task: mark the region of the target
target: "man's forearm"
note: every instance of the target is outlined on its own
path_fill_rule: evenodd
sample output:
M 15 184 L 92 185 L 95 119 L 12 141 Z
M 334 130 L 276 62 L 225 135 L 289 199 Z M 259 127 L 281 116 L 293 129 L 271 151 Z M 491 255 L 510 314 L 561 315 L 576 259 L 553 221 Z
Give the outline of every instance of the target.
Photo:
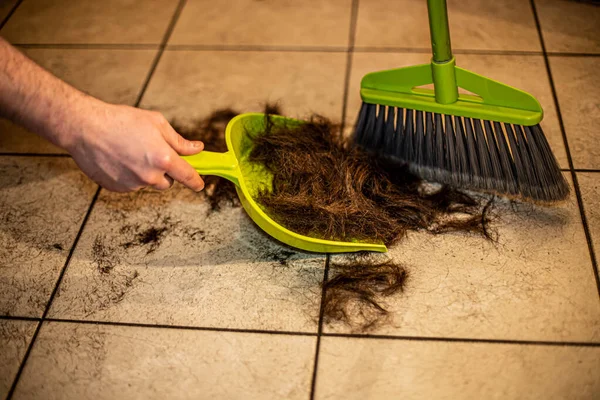
M 169 188 L 175 179 L 197 192 L 205 187 L 202 179 L 190 164 L 179 156 L 196 154 L 204 148 L 202 142 L 184 140 L 170 125 L 163 115 L 157 112 L 140 109 L 124 105 L 115 105 L 107 103 L 85 94 L 57 78 L 37 65 L 0 37 L 0 115 L 10 119 L 39 134 L 70 153 L 76 163 L 86 175 L 106 189 L 122 192 L 136 190 L 149 186 L 162 190 Z
M 94 103 L 98 101 L 67 84 L 39 66 L 9 44 L 4 39 L 0 38 L 0 116 L 7 118 L 44 137 L 59 146 L 65 148 L 70 146 L 78 130 L 77 117 Z

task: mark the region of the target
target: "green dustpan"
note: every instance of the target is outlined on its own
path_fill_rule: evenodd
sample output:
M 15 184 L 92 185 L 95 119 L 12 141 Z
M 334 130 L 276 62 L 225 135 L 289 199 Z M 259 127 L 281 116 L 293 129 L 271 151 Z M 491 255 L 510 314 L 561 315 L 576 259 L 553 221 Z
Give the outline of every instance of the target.
M 227 179 L 234 183 L 237 193 L 246 212 L 255 223 L 269 235 L 290 246 L 311 252 L 328 253 L 338 253 L 364 251 L 387 252 L 387 247 L 382 244 L 376 244 L 356 242 L 344 242 L 325 240 L 305 236 L 291 231 L 280 225 L 267 215 L 266 210 L 253 199 L 262 190 L 271 190 L 273 176 L 258 164 L 248 162 L 248 155 L 252 148 L 252 141 L 248 136 L 248 132 L 263 132 L 265 125 L 265 115 L 258 113 L 249 113 L 239 115 L 231 120 L 226 129 L 226 142 L 229 152 L 221 153 L 204 151 L 196 155 L 183 157 L 200 175 L 216 175 Z M 303 122 L 283 117 L 272 116 L 274 123 L 285 121 L 286 124 L 295 123 L 299 124 Z

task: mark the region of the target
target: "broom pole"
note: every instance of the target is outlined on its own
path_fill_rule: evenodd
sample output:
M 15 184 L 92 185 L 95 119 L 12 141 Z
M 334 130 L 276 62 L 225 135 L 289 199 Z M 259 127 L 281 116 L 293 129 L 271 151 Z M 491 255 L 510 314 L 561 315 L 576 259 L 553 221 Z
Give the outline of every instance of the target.
M 436 103 L 445 104 L 450 104 L 456 102 L 458 98 L 458 89 L 456 81 L 455 68 L 455 60 L 452 54 L 447 9 L 446 0 L 427 0 L 431 41 L 433 55 L 431 63 Z

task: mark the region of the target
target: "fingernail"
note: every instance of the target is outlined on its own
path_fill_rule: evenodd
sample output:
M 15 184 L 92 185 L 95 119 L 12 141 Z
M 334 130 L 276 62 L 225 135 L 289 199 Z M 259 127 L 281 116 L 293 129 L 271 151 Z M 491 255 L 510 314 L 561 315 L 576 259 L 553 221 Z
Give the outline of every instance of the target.
M 195 142 L 191 142 L 193 143 L 193 147 L 198 148 L 203 148 L 204 146 L 203 142 L 197 141 L 193 141 Z

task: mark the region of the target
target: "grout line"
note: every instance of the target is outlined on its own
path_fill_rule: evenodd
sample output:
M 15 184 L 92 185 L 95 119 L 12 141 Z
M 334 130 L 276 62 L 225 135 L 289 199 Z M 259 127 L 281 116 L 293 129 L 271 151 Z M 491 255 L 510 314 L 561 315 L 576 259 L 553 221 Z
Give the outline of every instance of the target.
M 101 190 L 101 187 L 98 187 L 90 204 L 82 222 L 63 266 L 45 308 L 41 318 L 32 337 L 26 352 L 24 356 L 6 398 L 7 400 L 11 399 L 14 394 L 17 385 L 38 335 L 41 329 L 42 324 L 50 309 L 51 305 L 61 283 L 74 252 L 80 238 Z
M 170 51 L 242 51 L 285 52 L 319 52 L 342 53 L 346 52 L 347 48 L 340 46 L 318 47 L 320 46 L 296 46 L 292 45 L 288 46 L 274 45 L 197 45 L 175 45 L 167 45 L 165 50 Z
M 334 333 L 323 333 L 323 336 L 330 337 L 365 339 L 396 340 L 411 341 L 438 342 L 474 343 L 497 344 L 528 345 L 553 346 L 576 347 L 600 347 L 600 342 L 569 342 L 547 341 L 523 340 L 499 339 L 485 339 L 463 338 L 426 337 L 412 336 L 406 336 L 358 334 Z
M 540 22 L 535 4 L 535 0 L 530 0 L 530 4 L 532 9 L 544 57 L 545 64 L 559 123 L 571 174 L 574 189 L 580 213 L 580 215 L 587 243 L 598 294 L 600 298 L 600 276 L 598 271 L 598 267 L 592 240 L 585 212 L 583 200 L 572 158 L 567 137 L 561 110 L 553 77 L 546 49 Z
M 581 53 L 575 52 L 571 53 L 565 52 L 548 52 L 546 53 L 548 56 L 555 57 L 600 57 L 600 53 Z
M 254 329 L 234 328 L 208 327 L 184 325 L 153 324 L 147 323 L 123 322 L 92 320 L 82 320 L 66 318 L 51 318 L 45 317 L 42 322 L 64 323 L 77 324 L 86 324 L 106 326 L 131 327 L 142 328 L 168 329 L 179 330 L 211 331 L 218 332 L 251 333 L 280 335 L 301 336 L 317 336 L 317 333 L 296 331 L 283 331 Z M 42 321 L 42 318 L 34 317 L 4 316 L 0 315 L 0 319 L 11 320 Z
M 41 317 L 34 317 L 22 316 L 4 315 L 0 315 L 0 319 L 7 320 L 29 321 L 41 321 Z
M 9 156 L 30 157 L 45 157 L 66 158 L 71 158 L 71 155 L 67 153 L 28 153 L 8 152 L 0 152 L 0 156 Z
M 42 313 L 41 321 L 45 320 L 47 315 L 49 311 L 53 300 L 57 294 L 60 283 L 61 283 L 66 271 L 66 269 L 74 253 L 76 247 L 78 243 L 95 204 L 98 198 L 102 188 L 98 186 L 82 222 L 79 230 L 71 247 L 68 255 L 59 275 L 57 282 L 51 294 L 43 314 Z
M 348 49 L 342 46 L 329 46 L 325 47 L 317 46 L 273 45 L 230 45 L 208 44 L 165 44 L 163 50 L 168 51 L 218 51 L 263 52 L 310 52 L 333 53 L 346 53 Z M 160 50 L 163 43 L 147 44 L 125 43 L 55 43 L 11 43 L 16 47 L 30 49 L 75 49 L 98 50 L 117 50 L 121 49 L 134 50 Z M 453 53 L 469 55 L 544 56 L 544 52 L 538 51 L 475 49 L 453 49 Z M 427 54 L 431 53 L 431 48 L 389 47 L 380 47 L 361 46 L 352 48 L 354 53 L 420 53 Z M 564 52 L 546 52 L 549 57 L 600 57 L 600 53 Z
M 590 255 L 590 260 L 591 262 L 599 298 L 600 298 L 600 275 L 593 242 L 587 218 L 585 211 L 585 207 L 583 198 L 579 184 L 577 174 L 574 168 L 572 173 L 573 179 L 573 184 L 576 194 L 580 213 L 581 219 L 583 226 L 585 235 L 587 242 Z M 559 116 L 561 111 L 558 111 Z
M 537 51 L 506 50 L 480 49 L 454 49 L 453 47 L 452 52 L 456 54 L 477 55 L 499 55 L 512 56 L 510 55 L 519 56 L 542 56 L 544 53 Z M 420 48 L 398 47 L 371 47 L 363 46 L 361 47 L 356 47 L 354 52 L 371 53 L 416 53 L 431 54 L 431 48 Z
M 36 324 L 35 330 L 29 341 L 27 345 L 27 350 L 19 367 L 16 374 L 13 379 L 12 385 L 6 395 L 5 400 L 10 400 L 12 397 L 16 388 L 17 383 L 24 368 L 25 362 L 28 357 L 38 333 L 41 328 L 42 322 L 41 320 L 38 320 Z
M 344 85 L 340 131 L 341 138 L 343 136 L 346 123 L 345 123 L 347 111 L 347 105 L 352 67 L 353 55 L 355 48 L 356 29 L 358 14 L 359 0 L 353 0 L 351 11 L 350 26 L 348 42 L 346 66 L 344 81 Z
M 115 43 L 117 44 L 103 43 L 65 43 L 47 44 L 25 43 L 12 43 L 13 46 L 28 49 L 74 49 L 97 50 L 118 50 L 122 49 L 133 50 L 150 50 L 159 49 L 160 45 L 159 43 L 155 44 L 123 44 Z
M 317 337 L 313 370 L 311 385 L 310 395 L 309 400 L 315 400 L 315 393 L 320 349 L 321 338 L 323 334 L 322 330 L 325 305 L 326 288 L 325 284 L 328 280 L 330 260 L 331 255 L 327 253 L 323 277 L 321 298 L 319 314 Z
M 166 30 L 160 45 L 157 53 L 153 61 L 149 71 L 144 82 L 134 105 L 134 107 L 139 107 L 142 99 L 146 91 L 150 81 L 164 52 L 167 43 L 172 33 L 182 11 L 186 3 L 186 0 L 179 0 L 177 7 Z
M 84 320 L 57 318 L 45 318 L 43 322 L 108 326 L 165 329 L 219 332 L 243 333 L 296 336 L 331 337 L 362 339 L 389 340 L 408 341 L 443 342 L 470 343 L 500 344 L 554 346 L 577 347 L 600 347 L 600 342 L 552 341 L 508 339 L 491 339 L 439 337 L 412 336 L 341 333 L 309 332 L 283 331 L 233 328 L 205 327 L 201 327 L 181 325 L 174 325 L 135 323 L 89 320 Z M 42 318 L 32 317 L 4 316 L 0 316 L 0 320 L 16 320 L 38 322 L 42 322 Z M 329 270 L 327 270 L 327 276 L 323 279 L 328 279 Z M 323 301 L 321 301 L 321 311 L 323 308 Z M 322 320 L 322 310 L 320 313 L 320 320 Z
M 360 46 L 355 46 L 353 49 L 354 52 L 359 53 L 431 53 L 431 48 L 422 48 L 400 47 L 382 47 Z
M 12 8 L 4 19 L 0 24 L 0 30 L 2 29 L 13 15 L 19 6 L 22 4 L 23 0 L 19 0 Z
M 596 173 L 600 172 L 600 169 L 593 169 L 579 168 L 575 168 L 572 170 L 578 173 Z M 568 168 L 561 168 L 561 171 L 564 172 L 569 172 L 572 171 Z
M 144 323 L 117 322 L 107 321 L 84 320 L 57 318 L 46 318 L 44 321 L 48 322 L 61 323 L 80 324 L 124 327 L 147 328 L 163 329 L 184 330 L 199 331 L 220 332 L 243 333 L 296 336 L 316 336 L 317 334 L 313 332 L 287 331 L 236 328 L 204 327 L 181 325 L 150 324 Z

